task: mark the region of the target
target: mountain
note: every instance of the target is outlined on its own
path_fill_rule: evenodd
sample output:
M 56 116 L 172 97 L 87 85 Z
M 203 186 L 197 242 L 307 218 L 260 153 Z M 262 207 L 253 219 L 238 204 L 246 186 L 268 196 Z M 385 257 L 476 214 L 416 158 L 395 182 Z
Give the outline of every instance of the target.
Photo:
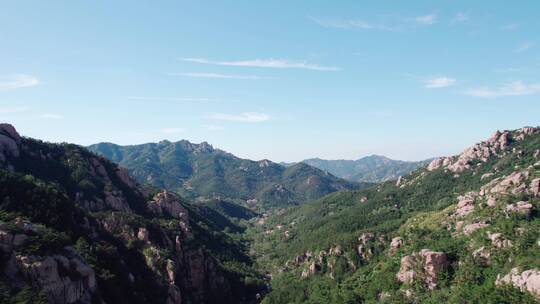
M 346 189 L 358 189 L 371 185 L 367 183 L 358 183 L 346 181 L 321 170 L 301 163 L 286 167 L 267 160 L 253 161 L 239 158 L 229 153 L 213 148 L 209 143 L 194 144 L 184 140 L 178 142 L 162 141 L 158 143 L 153 143 L 129 146 L 121 146 L 110 143 L 103 143 L 92 145 L 89 149 L 127 168 L 132 176 L 142 183 L 149 183 L 157 187 L 173 190 L 184 196 L 192 198 L 202 197 L 236 201 L 251 207 L 257 207 L 286 206 L 300 204 L 320 197 L 329 193 Z
M 169 191 L 150 191 L 142 187 L 130 177 L 125 169 L 79 146 L 70 144 L 52 144 L 29 138 L 22 138 L 11 125 L 0 123 L 0 303 L 51 303 L 56 304 L 79 303 L 255 303 L 256 294 L 266 291 L 263 276 L 256 272 L 241 234 L 245 228 L 240 223 L 257 215 L 241 206 L 215 200 L 206 205 L 194 204 Z
M 330 173 L 338 177 L 355 182 L 362 182 L 377 183 L 392 180 L 396 180 L 401 176 L 408 174 L 420 167 L 428 164 L 431 160 L 420 161 L 414 162 L 397 160 L 393 160 L 384 156 L 372 155 L 355 160 L 326 160 L 318 158 L 307 159 L 302 162 Z M 283 164 L 287 166 L 291 164 Z
M 313 202 L 273 213 L 265 218 L 254 221 L 246 233 L 252 240 L 252 247 L 262 271 L 270 272 L 272 291 L 264 298 L 263 303 L 535 303 L 540 301 L 540 176 L 540 128 L 523 128 L 518 130 L 497 132 L 490 138 L 467 149 L 461 155 L 440 158 L 400 179 L 363 190 L 332 193 Z

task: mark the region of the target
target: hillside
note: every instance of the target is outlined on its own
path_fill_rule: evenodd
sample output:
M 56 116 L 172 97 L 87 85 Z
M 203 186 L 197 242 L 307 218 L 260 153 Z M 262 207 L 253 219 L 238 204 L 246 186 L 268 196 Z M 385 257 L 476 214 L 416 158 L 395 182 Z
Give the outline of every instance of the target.
M 397 180 L 401 176 L 407 175 L 416 169 L 429 163 L 429 160 L 416 162 L 396 160 L 390 159 L 384 156 L 376 155 L 371 155 L 355 160 L 327 160 L 318 158 L 314 158 L 303 160 L 302 162 L 327 172 L 338 177 L 351 181 L 358 182 L 363 182 L 376 183 L 393 180 Z M 294 164 L 284 164 L 289 166 Z
M 254 303 L 256 294 L 266 289 L 262 276 L 255 272 L 245 244 L 240 235 L 244 228 L 240 223 L 254 216 L 253 212 L 229 203 L 214 201 L 204 206 L 191 204 L 174 193 L 160 190 L 151 192 L 143 188 L 128 176 L 127 171 L 79 146 L 68 144 L 52 144 L 29 138 L 22 138 L 11 125 L 0 123 L 0 303 Z
M 239 158 L 229 153 L 214 148 L 207 143 L 195 144 L 185 141 L 174 142 L 160 141 L 162 142 L 130 146 L 121 146 L 110 143 L 102 143 L 90 146 L 90 150 L 102 155 L 119 164 L 126 167 L 133 176 L 142 183 L 149 183 L 157 187 L 173 190 L 187 197 L 196 198 L 202 197 L 236 201 L 255 208 L 259 207 L 286 206 L 298 204 L 313 200 L 332 192 L 347 189 L 360 189 L 370 184 L 349 182 L 310 166 L 303 164 L 297 164 L 289 167 L 285 167 L 267 160 L 253 161 Z
M 523 128 L 515 131 L 496 132 L 490 139 L 473 146 L 457 156 L 440 158 L 404 177 L 397 182 L 388 182 L 366 190 L 333 193 L 312 203 L 285 210 L 253 223 L 248 232 L 253 241 L 252 252 L 257 258 L 262 269 L 272 274 L 272 291 L 262 303 L 533 303 L 540 300 L 540 257 L 538 249 L 540 233 L 540 131 L 536 128 Z

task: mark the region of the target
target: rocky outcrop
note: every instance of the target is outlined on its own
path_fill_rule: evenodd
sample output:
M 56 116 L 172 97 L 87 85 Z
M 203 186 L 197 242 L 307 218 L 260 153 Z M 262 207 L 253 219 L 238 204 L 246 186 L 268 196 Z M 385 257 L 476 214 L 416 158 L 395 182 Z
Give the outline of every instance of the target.
M 3 274 L 13 285 L 18 287 L 31 286 L 38 288 L 43 291 L 50 303 L 58 304 L 81 303 L 91 303 L 93 294 L 96 289 L 96 281 L 94 271 L 80 256 L 72 247 L 65 247 L 60 253 L 45 256 L 27 255 L 20 254 L 18 250 L 31 239 L 24 233 L 14 233 L 0 228 L 0 256 L 6 262 L 3 265 Z M 26 227 L 31 230 L 34 227 Z
M 9 157 L 18 157 L 20 153 L 18 145 L 20 144 L 21 138 L 20 136 L 13 126 L 9 124 L 2 123 L 0 126 L 0 161 L 5 161 Z
M 454 217 L 459 218 L 459 217 L 463 217 L 473 212 L 475 208 L 475 194 L 473 193 L 469 193 L 458 197 L 458 201 L 457 208 L 454 214 Z
M 395 237 L 391 240 L 390 247 L 390 251 L 389 251 L 391 255 L 395 254 L 398 250 L 398 249 L 402 247 L 404 242 L 402 237 Z
M 150 211 L 159 216 L 164 216 L 164 215 L 179 219 L 188 220 L 188 214 L 185 208 L 180 204 L 180 198 L 173 193 L 172 193 L 165 190 L 155 195 L 152 201 L 148 202 L 148 207 Z
M 530 186 L 530 190 L 531 194 L 537 197 L 539 196 L 540 192 L 540 178 L 537 178 L 532 180 Z
M 480 222 L 478 223 L 474 223 L 467 225 L 464 227 L 463 228 L 463 233 L 467 236 L 471 235 L 474 232 L 479 229 L 484 228 L 490 226 L 490 224 L 484 222 Z
M 446 270 L 448 266 L 447 256 L 445 253 L 432 251 L 428 249 L 424 249 L 419 252 L 416 252 L 408 256 L 404 256 L 401 260 L 400 271 L 395 275 L 399 282 L 410 284 L 417 279 L 422 279 L 426 287 L 431 290 L 435 289 L 437 286 L 437 278 L 439 273 Z
M 512 204 L 507 205 L 505 210 L 510 213 L 515 213 L 523 215 L 528 216 L 530 215 L 533 209 L 533 205 L 526 201 L 519 201 L 519 202 Z
M 498 157 L 504 155 L 508 149 L 512 141 L 519 141 L 537 132 L 538 130 L 534 128 L 523 128 L 513 132 L 507 131 L 497 131 L 486 141 L 477 144 L 467 149 L 456 157 L 444 157 L 433 160 L 427 167 L 428 172 L 440 168 L 445 168 L 454 173 L 459 173 L 471 168 L 474 162 L 487 162 L 492 157 Z
M 538 301 L 540 301 L 540 271 L 535 269 L 527 270 L 520 273 L 518 268 L 513 268 L 509 273 L 502 277 L 499 274 L 496 281 L 496 286 L 500 286 L 504 284 L 510 284 L 519 289 L 523 292 L 528 292 L 535 296 Z
M 487 232 L 487 236 L 489 240 L 490 239 L 493 246 L 497 248 L 509 248 L 513 246 L 513 244 L 511 240 L 504 239 L 501 233 L 495 233 Z

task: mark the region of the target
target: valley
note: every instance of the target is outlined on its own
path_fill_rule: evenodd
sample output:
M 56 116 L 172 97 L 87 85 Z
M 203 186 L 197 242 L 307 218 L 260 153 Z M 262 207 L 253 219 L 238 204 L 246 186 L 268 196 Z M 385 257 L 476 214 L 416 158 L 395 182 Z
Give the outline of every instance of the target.
M 3 258 L 0 298 L 26 298 L 36 303 L 73 303 L 97 300 L 132 303 L 187 301 L 196 303 L 228 303 L 468 302 L 471 298 L 489 294 L 489 303 L 535 302 L 540 298 L 536 285 L 540 281 L 538 242 L 540 239 L 537 207 L 540 201 L 540 131 L 536 128 L 497 132 L 490 138 L 467 149 L 461 155 L 438 158 L 395 180 L 383 181 L 374 185 L 348 182 L 304 164 L 285 167 L 269 161 L 258 162 L 240 159 L 204 143 L 199 145 L 182 141 L 126 147 L 100 143 L 88 149 L 70 144 L 52 144 L 20 136 L 11 125 L 1 124 L 0 159 L 2 161 L 1 246 Z M 265 195 L 264 188 L 283 188 L 286 196 Z M 128 167 L 125 169 L 90 151 L 94 151 Z M 472 298 L 473 302 L 484 302 L 485 298 Z

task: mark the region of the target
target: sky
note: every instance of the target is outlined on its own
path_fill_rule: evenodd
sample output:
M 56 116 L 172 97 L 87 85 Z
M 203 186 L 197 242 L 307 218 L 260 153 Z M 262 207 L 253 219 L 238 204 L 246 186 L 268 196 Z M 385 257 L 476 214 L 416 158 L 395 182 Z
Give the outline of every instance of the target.
M 330 159 L 354 159 L 373 154 L 381 154 L 395 159 L 416 160 L 458 153 L 468 146 L 487 138 L 496 130 L 540 125 L 540 1 L 395 1 L 180 1 L 8 1 L 0 0 L 0 121 L 14 124 L 22 135 L 54 142 L 69 142 L 85 145 L 106 141 L 121 144 L 130 144 L 185 139 L 195 142 L 206 141 L 238 156 L 255 160 L 294 161 L 315 157 Z

